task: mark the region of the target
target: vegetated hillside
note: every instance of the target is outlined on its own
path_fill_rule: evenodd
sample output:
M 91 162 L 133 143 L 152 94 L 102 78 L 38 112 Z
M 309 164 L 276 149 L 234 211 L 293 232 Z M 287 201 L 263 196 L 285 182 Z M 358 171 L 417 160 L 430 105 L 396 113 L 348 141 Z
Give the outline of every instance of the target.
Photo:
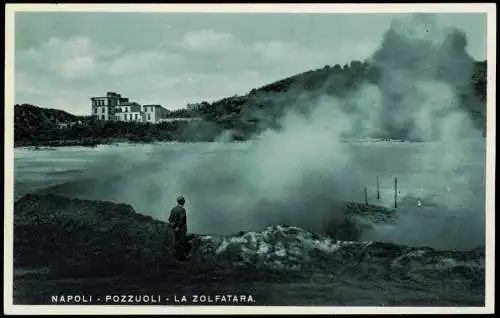
M 74 122 L 82 119 L 82 118 L 61 110 L 39 107 L 27 104 L 14 105 L 14 126 L 15 140 L 18 140 L 28 138 L 34 134 L 38 134 L 48 129 L 57 128 L 57 124 L 61 122 L 67 123 L 70 122 Z
M 22 123 L 28 126 L 34 127 L 34 126 L 46 124 L 54 124 L 57 122 L 67 122 L 76 121 L 83 118 L 81 116 L 77 116 L 61 110 L 50 108 L 43 108 L 28 104 L 24 104 L 20 105 L 16 104 L 14 108 L 15 122 L 20 124 Z
M 320 98 L 327 96 L 346 99 L 364 84 L 371 84 L 378 85 L 382 80 L 381 69 L 367 62 L 353 61 L 348 65 L 325 66 L 324 68 L 305 72 L 252 90 L 246 95 L 226 98 L 210 103 L 203 102 L 199 111 L 204 118 L 226 129 L 235 130 L 235 139 L 247 139 L 253 134 L 267 128 L 279 128 L 279 120 L 286 110 L 293 106 L 296 111 L 307 113 L 308 109 Z M 469 113 L 477 127 L 484 129 L 486 116 L 486 84 L 487 80 L 486 67 L 486 61 L 474 63 L 471 78 L 461 80 L 467 83 L 466 87 L 460 87 L 460 97 L 462 105 Z M 397 131 L 396 127 L 386 127 L 388 135 L 371 137 L 406 138 L 406 132 Z M 356 107 L 349 103 L 340 103 L 343 110 L 348 113 L 356 112 Z
M 117 140 L 126 140 L 134 142 L 169 141 L 212 141 L 216 133 L 220 135 L 221 131 L 216 131 L 213 124 L 197 123 L 192 124 L 182 121 L 165 122 L 156 124 L 137 122 L 124 122 L 102 121 L 97 120 L 91 116 L 78 116 L 59 110 L 39 107 L 26 104 L 21 105 L 15 105 L 14 129 L 15 145 L 20 146 L 44 145 L 49 146 L 66 146 L 75 145 L 92 146 Z M 184 112 L 178 111 L 171 117 L 190 117 Z
M 125 122 L 99 122 L 90 117 L 76 116 L 60 110 L 43 108 L 24 104 L 15 106 L 15 145 L 51 144 L 62 140 L 89 139 L 91 144 L 102 143 L 104 138 L 122 138 L 134 141 L 213 141 L 227 130 L 233 131 L 232 138 L 236 140 L 245 140 L 266 129 L 280 128 L 279 119 L 291 108 L 299 112 L 308 113 L 319 99 L 329 96 L 342 99 L 340 106 L 344 112 L 354 114 L 358 111 L 357 106 L 349 101 L 351 95 L 365 84 L 379 85 L 384 80 L 379 67 L 366 62 L 353 61 L 348 65 L 325 66 L 321 69 L 308 71 L 252 90 L 246 95 L 225 98 L 211 103 L 202 102 L 199 111 L 183 109 L 171 113 L 169 117 L 201 117 L 205 120 L 189 122 L 172 122 L 156 124 Z M 470 78 L 459 79 L 460 85 L 454 88 L 458 91 L 461 105 L 470 115 L 475 125 L 485 132 L 486 110 L 487 62 L 474 62 Z M 377 138 L 410 139 L 411 122 L 398 128 L 388 121 L 380 134 L 368 136 Z M 405 97 L 403 93 L 390 92 L 386 104 L 393 104 Z M 80 123 L 67 128 L 58 127 L 57 122 L 71 123 L 76 121 Z M 361 128 L 351 133 L 366 133 Z M 391 106 L 383 111 L 390 113 Z

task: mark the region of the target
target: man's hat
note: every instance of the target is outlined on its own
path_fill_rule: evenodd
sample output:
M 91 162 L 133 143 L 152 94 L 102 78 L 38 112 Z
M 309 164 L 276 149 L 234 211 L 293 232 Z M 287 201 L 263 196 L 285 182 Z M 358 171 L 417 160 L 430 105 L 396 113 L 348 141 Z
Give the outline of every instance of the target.
M 183 196 L 178 196 L 177 198 L 177 202 L 180 203 L 185 203 L 186 200 L 185 199 Z

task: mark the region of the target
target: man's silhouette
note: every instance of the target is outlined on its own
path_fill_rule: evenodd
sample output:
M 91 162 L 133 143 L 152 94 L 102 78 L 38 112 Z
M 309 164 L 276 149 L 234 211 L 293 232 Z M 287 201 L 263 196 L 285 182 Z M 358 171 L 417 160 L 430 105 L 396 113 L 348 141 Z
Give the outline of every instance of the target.
M 187 215 L 185 207 L 184 209 L 185 199 L 182 195 L 177 198 L 177 205 L 171 209 L 169 219 L 169 225 L 174 234 L 175 246 L 175 253 L 177 258 L 182 258 L 182 259 L 186 256 L 188 248 L 186 239 L 187 229 Z

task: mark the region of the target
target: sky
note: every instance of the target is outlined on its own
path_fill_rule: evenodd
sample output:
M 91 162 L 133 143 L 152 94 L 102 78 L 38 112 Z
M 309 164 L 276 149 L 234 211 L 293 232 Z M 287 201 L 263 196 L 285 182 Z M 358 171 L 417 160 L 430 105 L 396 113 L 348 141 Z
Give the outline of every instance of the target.
M 160 104 L 169 109 L 185 108 L 186 104 L 206 101 L 211 102 L 225 97 L 245 94 L 251 90 L 288 76 L 329 65 L 346 64 L 353 60 L 362 60 L 370 57 L 380 44 L 384 33 L 398 14 L 378 13 L 281 13 L 136 13 L 114 12 L 17 12 L 15 18 L 15 104 L 25 103 L 64 110 L 77 115 L 90 115 L 90 96 L 103 96 L 110 90 L 141 104 Z M 438 15 L 438 21 L 444 26 L 454 26 L 465 32 L 468 42 L 467 51 L 475 60 L 484 60 L 486 56 L 486 13 L 445 13 Z

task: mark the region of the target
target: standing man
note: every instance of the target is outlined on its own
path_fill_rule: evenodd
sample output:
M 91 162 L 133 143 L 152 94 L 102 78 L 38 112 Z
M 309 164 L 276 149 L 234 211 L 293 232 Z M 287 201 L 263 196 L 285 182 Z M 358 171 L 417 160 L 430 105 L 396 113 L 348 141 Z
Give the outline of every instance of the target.
M 172 232 L 173 230 L 175 241 L 175 250 L 177 255 L 184 257 L 186 254 L 187 244 L 186 240 L 187 226 L 187 215 L 186 211 L 184 207 L 185 199 L 182 195 L 177 198 L 177 205 L 171 209 L 170 214 L 169 221 Z

